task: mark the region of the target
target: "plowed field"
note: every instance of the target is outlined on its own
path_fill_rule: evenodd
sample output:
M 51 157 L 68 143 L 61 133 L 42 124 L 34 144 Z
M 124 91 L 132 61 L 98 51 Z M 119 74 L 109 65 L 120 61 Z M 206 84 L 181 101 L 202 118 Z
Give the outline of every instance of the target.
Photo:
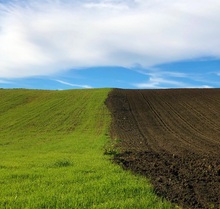
M 220 208 L 220 89 L 187 89 L 153 90 L 128 90 L 114 89 L 110 94 L 107 100 L 107 104 L 112 113 L 113 119 L 111 134 L 113 138 L 119 141 L 116 146 L 120 150 L 120 154 L 116 154 L 114 158 L 122 167 L 144 175 L 150 178 L 157 194 L 185 208 Z

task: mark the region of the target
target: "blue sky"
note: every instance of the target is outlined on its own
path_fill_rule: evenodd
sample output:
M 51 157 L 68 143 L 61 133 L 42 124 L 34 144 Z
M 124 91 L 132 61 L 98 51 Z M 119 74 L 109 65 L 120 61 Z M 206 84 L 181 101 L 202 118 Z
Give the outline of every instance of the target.
M 220 0 L 210 0 L 208 4 L 205 0 L 123 0 L 74 0 L 0 0 L 0 88 L 23 88 L 48 89 L 93 88 L 114 87 L 123 88 L 220 88 Z

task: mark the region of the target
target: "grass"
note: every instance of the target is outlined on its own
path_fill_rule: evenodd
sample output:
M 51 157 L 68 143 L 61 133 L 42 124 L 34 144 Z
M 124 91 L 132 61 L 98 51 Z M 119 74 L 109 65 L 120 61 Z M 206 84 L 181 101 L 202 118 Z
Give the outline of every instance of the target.
M 161 199 L 154 195 L 152 188 L 147 180 L 141 177 L 135 176 L 128 172 L 122 170 L 119 166 L 112 164 L 109 159 L 109 155 L 104 155 L 104 147 L 109 140 L 108 131 L 111 119 L 109 113 L 104 104 L 109 89 L 73 90 L 60 91 L 26 90 L 22 89 L 12 90 L 0 89 L 0 96 L 0 204 L 0 208 L 24 209 L 27 208 L 34 209 L 49 208 L 53 209 L 58 208 L 109 208 L 127 208 L 125 209 L 133 208 L 171 208 L 171 204 Z

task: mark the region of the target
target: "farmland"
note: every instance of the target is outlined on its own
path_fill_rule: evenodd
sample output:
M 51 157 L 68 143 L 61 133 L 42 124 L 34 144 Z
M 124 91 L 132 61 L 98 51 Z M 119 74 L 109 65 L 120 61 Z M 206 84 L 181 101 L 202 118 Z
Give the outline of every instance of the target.
M 153 189 L 148 180 L 140 176 L 135 176 L 128 172 L 123 171 L 118 165 L 112 163 L 109 155 L 104 155 L 104 152 L 109 153 L 111 149 L 109 130 L 111 119 L 110 114 L 104 103 L 110 89 L 73 90 L 61 91 L 57 91 L 14 89 L 10 90 L 4 89 L 0 89 L 0 197 L 0 209 L 11 208 L 15 209 L 26 208 L 35 209 L 48 208 L 103 208 L 127 208 L 146 208 L 165 209 L 171 208 L 171 204 L 157 197 L 154 193 Z
M 220 121 L 220 89 L 191 89 L 145 90 L 128 90 L 114 89 L 110 94 L 106 103 L 111 111 L 113 119 L 111 127 L 111 137 L 117 142 L 115 145 L 116 152 L 114 160 L 123 167 L 136 173 L 141 174 L 150 178 L 157 194 L 185 208 L 220 208 Z

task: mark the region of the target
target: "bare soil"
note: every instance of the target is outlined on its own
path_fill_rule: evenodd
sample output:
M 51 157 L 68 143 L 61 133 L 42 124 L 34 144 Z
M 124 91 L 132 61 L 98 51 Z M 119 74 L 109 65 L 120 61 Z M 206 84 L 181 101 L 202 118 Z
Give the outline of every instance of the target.
M 112 114 L 113 119 L 111 131 L 111 135 L 113 139 L 119 139 L 115 149 L 119 149 L 119 154 L 115 154 L 114 160 L 124 168 L 143 175 L 150 178 L 157 194 L 176 204 L 185 208 L 220 208 L 220 89 L 184 89 L 150 90 L 130 90 L 114 89 L 109 95 L 106 103 Z

